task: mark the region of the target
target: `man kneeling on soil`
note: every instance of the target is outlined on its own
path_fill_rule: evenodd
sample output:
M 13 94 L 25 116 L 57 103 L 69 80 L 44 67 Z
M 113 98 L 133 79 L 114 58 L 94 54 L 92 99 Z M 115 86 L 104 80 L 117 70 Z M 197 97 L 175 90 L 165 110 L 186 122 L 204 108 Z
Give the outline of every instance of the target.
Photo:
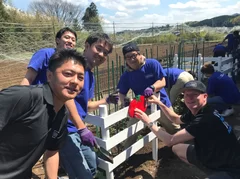
M 31 179 L 32 168 L 44 152 L 46 151 L 44 159 L 46 178 L 52 178 L 56 179 L 59 165 L 59 159 L 58 150 L 63 144 L 67 136 L 67 120 L 68 118 L 67 111 L 64 104 L 67 100 L 74 99 L 83 87 L 84 79 L 85 61 L 83 56 L 74 50 L 66 49 L 61 51 L 57 51 L 50 59 L 47 75 L 48 82 L 43 85 L 21 86 L 13 86 L 3 90 L 0 93 L 0 179 Z
M 148 102 L 157 104 L 168 118 L 173 122 L 177 124 L 187 124 L 187 127 L 181 130 L 175 134 L 171 135 L 164 131 L 156 125 L 152 123 L 150 118 L 145 113 L 138 109 L 135 109 L 135 116 L 143 121 L 155 134 L 162 141 L 168 146 L 172 146 L 172 150 L 180 159 L 189 164 L 193 164 L 201 169 L 205 168 L 210 169 L 210 174 L 209 179 L 240 179 L 240 145 L 231 127 L 217 111 L 207 104 L 207 94 L 205 85 L 201 82 L 193 80 L 185 84 L 183 90 L 185 103 L 189 110 L 188 112 L 180 116 L 166 106 L 154 96 L 149 97 Z M 194 145 L 184 144 L 184 142 L 194 139 Z

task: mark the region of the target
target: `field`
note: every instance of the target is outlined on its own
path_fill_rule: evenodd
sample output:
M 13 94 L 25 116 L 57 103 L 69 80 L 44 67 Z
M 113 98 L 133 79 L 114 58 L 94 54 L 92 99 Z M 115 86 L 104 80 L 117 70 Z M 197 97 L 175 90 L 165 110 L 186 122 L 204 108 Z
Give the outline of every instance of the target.
M 109 82 L 111 87 L 115 87 L 121 73 L 120 65 L 124 64 L 121 48 L 113 48 L 113 53 L 109 55 L 109 62 L 104 63 L 99 69 L 98 72 L 99 75 L 96 78 L 99 90 L 103 91 L 107 90 Z M 11 59 L 0 60 L 0 67 L 2 74 L 0 78 L 0 89 L 2 89 L 12 85 L 16 85 L 20 83 L 24 76 L 26 72 L 27 65 L 31 56 L 28 58 L 24 57 L 23 59 L 17 58 L 16 60 L 13 56 Z M 155 58 L 159 60 L 163 60 L 161 63 L 164 65 L 164 58 L 167 54 L 166 52 L 167 50 L 169 55 L 172 48 L 172 54 L 178 53 L 178 44 L 171 44 L 171 49 L 169 44 L 157 44 L 151 45 L 139 45 L 140 52 L 146 56 Z M 204 47 L 204 52 L 205 56 L 211 56 L 214 43 L 205 42 Z M 185 56 L 193 56 L 193 44 L 185 44 L 184 46 Z M 203 54 L 203 44 L 198 44 L 199 52 Z M 114 70 L 112 70 L 112 66 L 115 66 Z M 109 70 L 109 77 L 108 74 L 108 67 L 110 67 Z M 115 68 L 118 67 L 118 70 Z

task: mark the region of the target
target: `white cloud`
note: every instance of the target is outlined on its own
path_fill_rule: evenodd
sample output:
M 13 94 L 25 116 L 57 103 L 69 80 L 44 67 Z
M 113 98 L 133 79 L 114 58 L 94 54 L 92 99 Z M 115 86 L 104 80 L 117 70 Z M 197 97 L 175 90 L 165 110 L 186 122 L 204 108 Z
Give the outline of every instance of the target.
M 71 2 L 71 3 L 80 5 L 85 8 L 86 7 L 92 2 L 88 0 L 67 0 L 65 1 Z
M 112 10 L 128 12 L 129 11 L 142 11 L 147 9 L 152 6 L 159 6 L 160 4 L 160 0 L 91 0 L 93 1 L 87 0 L 66 0 L 75 4 L 79 4 L 83 6 L 84 7 L 86 7 L 92 2 L 99 4 L 101 7 Z
M 107 14 L 104 12 L 98 12 L 106 14 L 101 14 L 105 23 L 123 23 L 121 24 L 116 24 L 119 26 L 123 26 L 119 29 L 129 28 L 128 29 L 151 27 L 152 22 L 157 25 L 164 24 L 181 23 L 189 21 L 197 21 L 207 19 L 218 16 L 223 15 L 230 15 L 235 13 L 239 13 L 240 5 L 240 1 L 238 1 L 233 5 L 226 5 L 229 0 L 190 0 L 184 3 L 180 2 L 180 1 L 174 4 L 171 4 L 171 0 L 165 0 L 169 2 L 169 8 L 167 12 L 165 10 L 165 13 L 161 12 L 161 0 L 91 0 L 67 0 L 74 3 L 81 4 L 88 6 L 92 1 L 96 4 L 98 8 L 107 9 L 115 14 Z M 151 13 L 151 7 L 159 7 L 159 12 Z M 234 2 L 231 0 L 231 4 Z M 224 2 L 225 6 L 222 6 Z
M 115 15 L 116 19 L 118 17 L 122 18 L 123 17 L 128 17 L 129 15 L 127 13 L 123 12 L 116 12 Z
M 238 2 L 234 5 L 224 6 L 221 5 L 221 1 L 217 0 L 198 0 L 194 1 L 189 1 L 185 4 L 181 3 L 171 4 L 168 6 L 172 9 L 169 11 L 169 15 L 173 16 L 176 22 L 196 21 L 207 19 L 217 16 L 224 15 L 229 15 L 240 12 L 239 11 L 240 6 L 240 2 Z
M 144 10 L 148 9 L 148 7 L 155 6 L 161 5 L 160 4 L 160 0 L 98 0 L 95 2 L 98 2 L 102 7 L 113 10 L 129 12 L 133 11 Z

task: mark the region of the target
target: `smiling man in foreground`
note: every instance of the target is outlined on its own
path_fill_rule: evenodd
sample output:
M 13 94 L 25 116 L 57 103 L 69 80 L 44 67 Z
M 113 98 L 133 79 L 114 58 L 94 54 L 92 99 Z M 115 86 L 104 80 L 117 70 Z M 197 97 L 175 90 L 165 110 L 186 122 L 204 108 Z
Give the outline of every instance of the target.
M 47 80 L 48 82 L 43 85 L 21 86 L 13 86 L 3 90 L 0 93 L 0 179 L 31 179 L 32 168 L 44 152 L 46 151 L 44 159 L 45 166 L 52 166 L 45 168 L 47 179 L 56 179 L 58 170 L 59 160 L 58 150 L 61 148 L 67 136 L 67 120 L 68 118 L 67 111 L 64 105 L 67 100 L 74 99 L 83 88 L 84 80 L 85 61 L 83 56 L 74 50 L 64 49 L 53 54 L 49 61 L 49 67 L 47 73 Z
M 231 127 L 217 111 L 207 104 L 207 98 L 206 87 L 202 82 L 196 81 L 191 81 L 186 83 L 183 89 L 185 103 L 189 110 L 185 114 L 180 116 L 171 110 L 154 96 L 151 96 L 148 101 L 157 104 L 168 118 L 168 119 L 177 124 L 186 124 L 186 127 L 175 134 L 171 135 L 152 123 L 150 118 L 145 113 L 138 109 L 135 110 L 136 117 L 142 120 L 155 134 L 158 138 L 164 142 L 167 146 L 172 147 L 173 152 L 183 161 L 196 166 L 201 169 L 209 169 L 207 173 L 210 175 L 206 179 L 240 179 L 240 145 Z M 193 139 L 194 141 L 194 145 L 183 143 Z

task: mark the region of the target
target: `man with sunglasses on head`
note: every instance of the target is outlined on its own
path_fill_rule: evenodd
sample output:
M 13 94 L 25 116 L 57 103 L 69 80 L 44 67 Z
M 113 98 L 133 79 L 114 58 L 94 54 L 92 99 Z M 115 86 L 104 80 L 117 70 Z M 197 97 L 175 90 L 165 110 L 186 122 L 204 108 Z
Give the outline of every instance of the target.
M 124 105 L 124 100 L 130 88 L 134 93 L 136 95 L 143 95 L 147 98 L 154 94 L 159 92 L 161 100 L 165 105 L 172 109 L 170 101 L 164 87 L 166 84 L 166 79 L 165 81 L 166 74 L 163 69 L 161 65 L 157 60 L 153 59 L 147 59 L 142 55 L 141 55 L 138 47 L 135 43 L 131 42 L 124 46 L 122 50 L 126 63 L 127 69 L 125 73 L 123 73 L 121 77 L 117 87 L 119 90 L 120 96 L 120 100 L 123 107 Z M 161 124 L 169 133 L 173 134 L 181 127 L 175 124 L 168 120 L 164 113 L 161 113 L 161 117 L 158 119 Z M 132 136 L 127 140 L 125 144 L 125 148 L 131 146 L 137 139 L 137 134 Z M 131 118 L 127 125 L 129 126 L 137 122 L 137 119 Z

